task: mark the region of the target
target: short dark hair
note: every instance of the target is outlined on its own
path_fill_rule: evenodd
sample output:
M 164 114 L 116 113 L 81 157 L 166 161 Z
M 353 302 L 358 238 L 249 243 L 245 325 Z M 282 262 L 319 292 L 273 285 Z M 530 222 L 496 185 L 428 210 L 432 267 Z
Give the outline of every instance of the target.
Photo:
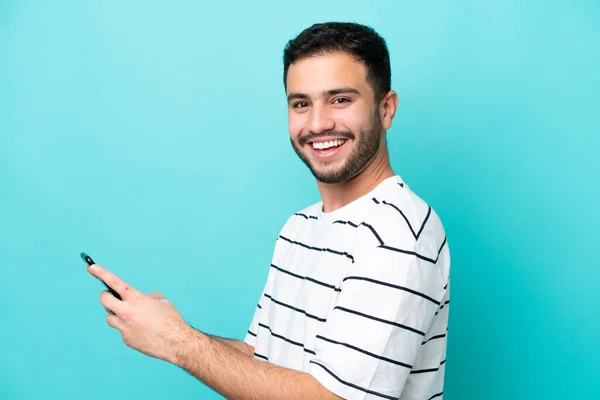
M 289 41 L 285 47 L 283 56 L 284 66 L 284 87 L 288 88 L 286 82 L 288 70 L 291 64 L 303 58 L 339 51 L 345 52 L 364 62 L 367 72 L 367 80 L 373 88 L 376 101 L 380 101 L 391 89 L 391 72 L 389 54 L 385 40 L 371 27 L 357 23 L 345 22 L 329 22 L 315 24 L 301 32 L 297 37 Z

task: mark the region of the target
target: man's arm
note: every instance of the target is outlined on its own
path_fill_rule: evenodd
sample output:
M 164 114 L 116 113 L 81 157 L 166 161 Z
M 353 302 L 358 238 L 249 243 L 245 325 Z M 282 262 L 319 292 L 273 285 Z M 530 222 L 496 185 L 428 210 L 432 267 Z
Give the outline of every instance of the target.
M 254 347 L 246 343 L 246 342 L 234 339 L 225 338 L 213 335 L 206 335 L 213 339 L 229 346 L 239 351 L 248 356 L 253 357 L 254 353 Z
M 234 341 L 232 347 L 227 339 L 212 337 L 194 329 L 190 329 L 182 336 L 177 348 L 173 349 L 167 361 L 179 366 L 228 399 L 284 400 L 293 399 L 342 399 L 328 390 L 309 374 L 281 367 L 249 357 L 247 353 L 237 350 L 236 346 L 245 346 L 244 342 Z
M 312 399 L 335 400 L 340 398 L 334 395 L 309 374 L 281 367 L 255 359 L 225 342 L 214 339 L 190 326 L 181 316 L 173 304 L 160 293 L 146 294 L 140 292 L 115 275 L 95 264 L 87 269 L 94 276 L 104 281 L 121 296 L 121 301 L 105 290 L 101 293 L 100 304 L 111 311 L 106 318 L 108 325 L 118 330 L 127 345 L 144 354 L 170 362 L 181 367 L 219 393 L 230 399 L 268 400 L 273 399 Z
M 254 347 L 246 343 L 246 342 L 235 339 L 226 338 L 214 335 L 204 334 L 211 338 L 220 342 L 226 345 L 230 346 L 246 355 L 252 357 L 254 354 Z M 199 332 L 202 332 L 195 328 L 191 325 L 189 326 Z

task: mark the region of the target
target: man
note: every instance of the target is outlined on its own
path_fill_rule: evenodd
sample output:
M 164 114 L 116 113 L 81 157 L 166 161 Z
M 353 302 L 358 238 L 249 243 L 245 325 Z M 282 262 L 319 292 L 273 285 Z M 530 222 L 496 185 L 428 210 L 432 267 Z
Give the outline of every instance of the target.
M 287 96 L 290 139 L 294 150 L 315 176 L 322 200 L 291 216 L 282 229 L 276 243 L 268 277 L 244 342 L 207 335 L 187 325 L 172 304 L 158 293 L 144 295 L 98 265 L 90 268 L 90 272 L 110 284 L 122 297 L 121 301 L 104 291 L 100 301 L 109 312 L 107 323 L 120 331 L 126 344 L 144 353 L 178 365 L 229 399 L 442 399 L 448 317 L 450 256 L 442 223 L 432 208 L 419 198 L 391 168 L 386 143 L 386 132 L 391 126 L 398 102 L 397 94 L 390 89 L 390 63 L 385 41 L 369 27 L 350 23 L 315 24 L 288 43 L 284 53 L 284 83 Z

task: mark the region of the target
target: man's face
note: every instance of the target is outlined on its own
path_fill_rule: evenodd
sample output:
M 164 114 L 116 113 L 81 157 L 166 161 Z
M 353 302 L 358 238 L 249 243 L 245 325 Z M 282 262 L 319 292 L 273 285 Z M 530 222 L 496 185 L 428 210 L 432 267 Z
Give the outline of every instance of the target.
M 330 53 L 300 60 L 290 66 L 287 74 L 288 122 L 291 142 L 294 150 L 311 171 L 317 180 L 326 183 L 337 183 L 345 181 L 357 174 L 371 161 L 378 151 L 382 137 L 383 127 L 375 103 L 373 90 L 367 81 L 367 72 L 363 63 L 355 60 L 345 53 Z

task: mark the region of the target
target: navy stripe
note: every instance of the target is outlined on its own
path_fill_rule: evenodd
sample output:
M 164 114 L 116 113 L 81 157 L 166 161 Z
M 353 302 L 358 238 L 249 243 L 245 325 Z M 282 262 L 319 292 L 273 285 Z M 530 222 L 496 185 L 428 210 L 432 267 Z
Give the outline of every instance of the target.
M 313 219 L 318 220 L 318 217 L 310 215 L 310 216 L 305 215 L 307 214 L 300 213 L 296 213 L 293 215 L 300 216 L 301 216 L 305 218 L 306 219 Z
M 387 205 L 395 209 L 402 216 L 409 228 L 413 236 L 417 239 L 418 237 L 408 219 L 406 216 L 398 207 L 391 203 L 386 202 L 385 200 L 381 201 L 377 200 L 374 196 L 372 199 L 376 204 L 382 204 Z
M 380 236 L 379 235 L 372 226 L 364 222 L 363 221 L 362 225 L 366 226 L 373 234 L 376 238 L 380 244 L 382 244 L 384 243 Z
M 355 228 L 359 228 L 358 227 L 363 224 L 357 224 L 350 221 L 347 221 L 337 220 L 332 223 L 334 224 L 338 223 L 340 224 L 349 225 Z
M 385 243 L 375 229 L 371 225 L 364 222 L 358 224 L 348 221 L 337 220 L 332 223 L 335 223 L 349 225 L 357 229 L 360 226 L 364 226 L 368 228 L 375 237 L 380 244 L 378 247 L 385 249 L 407 254 L 414 255 L 419 258 L 434 264 L 437 262 L 437 258 L 434 260 L 427 257 L 421 255 L 413 251 L 404 250 L 383 244 Z M 346 254 L 352 261 L 354 264 L 354 257 L 348 254 L 348 253 L 336 251 L 329 249 L 323 249 L 309 246 L 305 244 L 299 242 L 295 242 L 285 237 L 279 236 L 283 239 L 291 243 L 296 244 L 314 250 L 327 251 L 342 255 Z M 439 252 L 438 257 L 439 259 Z M 441 253 L 441 247 L 440 250 Z
M 442 304 L 439 308 L 434 315 L 434 316 L 438 314 L 440 310 L 441 311 L 444 307 L 444 306 L 449 304 L 450 301 L 448 300 Z
M 306 244 L 300 242 L 294 241 L 288 238 L 281 235 L 278 237 L 292 244 L 298 245 L 308 249 L 311 250 L 321 251 L 328 252 L 338 255 L 344 256 L 348 258 L 354 263 L 354 257 L 348 253 L 335 250 L 327 248 L 321 248 L 310 246 Z
M 446 360 L 443 360 L 437 368 L 433 368 L 420 370 L 411 371 L 410 374 L 418 374 L 423 373 L 434 372 L 439 370 L 444 363 L 445 365 Z
M 265 360 L 268 361 L 268 357 L 265 356 L 255 352 L 254 355 L 255 356 Z
M 423 342 L 422 341 L 422 345 L 424 345 L 429 342 L 429 341 L 446 337 L 446 333 L 438 335 L 432 337 L 428 339 Z
M 257 337 L 257 334 L 254 333 L 249 330 L 247 332 L 251 335 L 255 337 Z
M 397 285 L 392 284 L 385 282 L 365 277 L 353 276 L 349 276 L 345 278 L 344 277 L 343 282 L 350 280 L 361 280 L 389 287 L 396 289 L 402 290 L 421 297 L 430 301 L 439 306 L 440 302 L 422 293 L 409 288 Z
M 310 318 L 317 320 L 321 322 L 325 322 L 327 318 L 321 318 L 314 315 L 308 313 L 304 310 L 297 308 L 285 303 L 279 301 L 275 299 L 270 295 L 265 293 L 264 296 L 268 298 L 274 303 L 290 309 L 294 311 L 299 312 Z
M 447 237 L 444 237 L 444 239 L 438 251 L 438 257 L 439 259 L 439 255 L 440 255 L 443 248 L 446 245 L 447 241 Z
M 356 311 L 348 309 L 344 307 L 336 306 L 333 310 L 337 309 L 343 311 L 370 319 L 387 324 L 399 327 L 410 331 L 418 334 L 425 337 L 425 333 L 414 328 L 401 324 L 391 321 L 386 320 L 366 314 Z
M 397 400 L 397 397 L 385 395 L 359 386 L 343 380 L 337 376 L 325 366 L 313 360 L 308 363 L 312 363 L 322 368 L 329 374 L 339 382 L 345 385 L 373 395 L 392 400 Z
M 416 236 L 416 238 L 417 240 L 420 236 L 430 216 L 432 210 L 430 206 L 428 206 L 428 212 L 425 218 L 419 231 Z
M 428 211 L 424 220 L 418 233 L 415 232 L 411 224 L 406 216 L 399 207 L 395 205 L 384 200 L 379 201 L 375 198 L 371 199 L 377 204 L 383 204 L 389 206 L 393 208 L 402 216 L 409 228 L 414 238 L 418 240 L 430 216 L 432 211 L 431 206 L 428 205 Z
M 419 254 L 413 251 L 410 251 L 401 249 L 386 245 L 380 245 L 379 248 L 381 248 L 405 254 L 416 256 L 416 257 L 433 264 L 436 264 L 437 260 L 437 258 L 434 260 Z
M 369 352 L 365 350 L 352 345 L 346 343 L 340 342 L 324 337 L 320 335 L 317 335 L 316 338 L 326 341 L 330 343 L 340 345 L 351 349 L 367 355 L 377 359 L 392 363 L 400 366 L 408 368 L 412 368 L 412 365 L 411 365 L 398 361 L 385 357 Z
M 313 355 L 317 355 L 316 354 L 313 350 L 307 349 L 306 349 L 302 343 L 294 341 L 285 337 L 282 335 L 274 333 L 269 326 L 265 325 L 266 324 L 259 323 L 258 325 L 268 330 L 272 336 L 280 339 L 286 342 L 294 345 L 300 347 L 302 347 L 304 351 Z
M 427 214 L 424 219 L 418 232 L 416 233 L 405 214 L 396 205 L 383 200 L 380 201 L 373 197 L 373 201 L 377 204 L 383 204 L 391 207 L 399 213 L 402 217 L 408 226 L 408 228 L 413 235 L 414 238 L 418 240 L 422 233 L 425 226 L 431 215 L 431 206 L 427 204 Z
M 429 398 L 428 400 L 431 400 L 438 397 L 442 396 L 443 392 L 440 392 L 436 394 Z
M 367 227 L 376 238 L 380 244 L 384 244 L 384 242 L 376 231 L 370 224 L 363 222 L 357 224 L 350 221 L 337 220 L 332 223 L 335 224 L 339 224 L 348 225 L 352 227 L 357 228 L 360 226 L 364 226 Z M 299 215 L 304 217 L 307 219 L 311 218 L 315 219 L 319 219 L 318 218 L 311 216 L 306 216 L 303 214 L 296 213 L 295 215 Z
M 380 245 L 384 244 L 384 242 L 376 231 L 370 224 L 363 222 L 359 224 L 354 223 L 350 221 L 347 221 L 337 220 L 333 222 L 333 224 L 337 223 L 340 224 L 349 225 L 355 228 L 357 228 L 360 226 L 364 226 L 368 228 L 375 237 L 380 244 Z
M 303 276 L 296 274 L 277 266 L 271 263 L 271 267 L 283 273 L 287 274 L 296 278 L 309 281 L 323 286 L 332 289 L 337 292 L 341 292 L 341 289 L 336 287 L 336 286 L 320 281 L 317 280 L 307 276 Z

